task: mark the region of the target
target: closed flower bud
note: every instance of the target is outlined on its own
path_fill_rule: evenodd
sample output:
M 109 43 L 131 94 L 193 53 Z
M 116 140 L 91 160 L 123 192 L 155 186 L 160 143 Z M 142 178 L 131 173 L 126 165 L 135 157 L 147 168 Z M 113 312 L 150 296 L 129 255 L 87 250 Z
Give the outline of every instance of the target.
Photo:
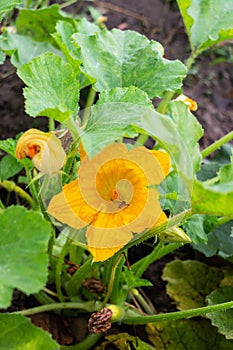
M 29 157 L 32 161 L 34 166 L 40 171 L 45 174 L 51 175 L 61 169 L 65 162 L 66 156 L 64 149 L 62 147 L 60 140 L 51 132 L 43 132 L 39 130 L 35 129 L 30 129 L 22 135 L 18 141 L 16 149 L 16 157 L 20 159 L 25 157 Z
M 180 95 L 176 98 L 176 101 L 181 101 L 185 103 L 188 107 L 190 110 L 191 111 L 196 111 L 198 107 L 197 103 L 195 103 L 197 102 L 188 97 L 182 94 Z

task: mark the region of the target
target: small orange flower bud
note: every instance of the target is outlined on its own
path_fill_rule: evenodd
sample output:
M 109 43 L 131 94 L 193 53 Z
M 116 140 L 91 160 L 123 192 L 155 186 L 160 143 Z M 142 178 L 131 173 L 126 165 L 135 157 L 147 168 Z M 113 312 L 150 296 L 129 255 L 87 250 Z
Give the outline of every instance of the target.
M 66 157 L 65 151 L 62 147 L 60 140 L 51 132 L 43 132 L 39 130 L 35 129 L 30 129 L 22 135 L 18 141 L 16 149 L 16 157 L 20 159 L 25 157 L 29 157 L 32 161 L 34 166 L 40 171 L 45 174 L 51 175 L 56 172 L 64 165 Z
M 186 96 L 182 94 L 180 95 L 176 98 L 177 101 L 181 101 L 185 103 L 188 107 L 190 110 L 191 111 L 196 111 L 198 107 L 197 103 L 195 103 L 197 102 L 193 100 Z

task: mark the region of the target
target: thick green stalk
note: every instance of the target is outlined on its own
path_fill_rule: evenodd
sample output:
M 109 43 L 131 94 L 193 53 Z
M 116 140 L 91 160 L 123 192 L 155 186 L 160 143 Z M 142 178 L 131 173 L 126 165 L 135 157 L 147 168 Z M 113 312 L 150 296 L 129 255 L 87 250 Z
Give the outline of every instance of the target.
M 223 136 L 223 137 L 216 141 L 212 144 L 203 150 L 202 150 L 201 154 L 203 158 L 207 157 L 208 156 L 219 148 L 223 146 L 225 144 L 233 139 L 233 131 L 232 131 L 227 134 Z
M 161 233 L 165 230 L 173 226 L 179 225 L 188 218 L 192 215 L 192 211 L 193 210 L 189 209 L 185 211 L 184 211 L 162 223 L 141 234 L 136 235 L 134 239 L 127 244 L 124 248 L 125 249 L 131 247 L 144 241 Z
M 88 121 L 91 113 L 91 109 L 90 108 L 93 104 L 95 100 L 96 95 L 96 91 L 91 87 L 89 91 L 89 92 L 86 103 L 84 111 L 82 118 L 82 124 L 83 130 L 87 124 Z
M 5 180 L 1 182 L 0 181 L 0 186 L 1 186 L 6 189 L 6 190 L 10 192 L 14 191 L 17 194 L 22 198 L 28 202 L 32 208 L 33 209 L 37 209 L 37 204 L 29 194 L 20 187 L 13 182 L 14 181 Z
M 61 350 L 85 350 L 92 349 L 93 347 L 97 342 L 100 338 L 104 336 L 104 333 L 99 333 L 97 334 L 88 334 L 86 338 L 82 341 L 79 343 L 73 346 L 61 346 Z
M 99 302 L 89 301 L 85 302 L 83 301 L 81 302 L 68 302 L 54 303 L 43 305 L 42 305 L 32 308 L 19 311 L 12 312 L 11 314 L 22 314 L 20 315 L 28 316 L 43 312 L 60 310 L 65 309 L 78 309 L 78 310 L 90 313 L 96 311 L 99 306 Z
M 102 303 L 101 309 L 102 307 L 103 309 L 110 298 L 113 290 L 115 278 L 117 268 L 120 263 L 124 257 L 120 254 L 116 260 L 113 266 L 112 265 L 112 269 L 108 286 L 108 289 L 104 299 Z M 117 293 L 119 293 L 119 290 L 117 290 Z
M 171 321 L 184 318 L 200 316 L 213 312 L 226 310 L 232 308 L 233 306 L 233 301 L 229 301 L 231 302 L 227 302 L 215 305 L 207 306 L 199 308 L 181 311 L 167 313 L 152 315 L 154 316 L 137 316 L 136 317 L 135 312 L 131 314 L 132 311 L 129 311 L 127 317 L 127 311 L 123 321 L 122 319 L 122 323 L 127 324 L 140 324 L 153 323 L 165 321 Z
M 61 280 L 62 270 L 64 262 L 64 259 L 68 252 L 69 247 L 71 243 L 70 239 L 68 237 L 66 241 L 66 242 L 61 251 L 60 256 L 57 263 L 56 267 L 55 276 L 55 281 L 58 298 L 61 302 L 64 301 L 64 297 L 62 291 L 62 284 Z

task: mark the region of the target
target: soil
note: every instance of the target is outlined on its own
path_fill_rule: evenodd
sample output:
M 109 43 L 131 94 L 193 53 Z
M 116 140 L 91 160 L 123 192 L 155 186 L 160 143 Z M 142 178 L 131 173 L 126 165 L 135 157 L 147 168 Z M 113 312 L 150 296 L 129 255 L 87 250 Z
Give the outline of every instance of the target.
M 106 24 L 109 29 L 114 28 L 135 30 L 145 35 L 150 39 L 159 41 L 165 48 L 165 56 L 170 59 L 179 59 L 183 61 L 188 57 L 189 51 L 188 41 L 181 18 L 174 1 L 150 0 L 137 1 L 133 0 L 121 0 L 101 1 L 97 0 L 93 3 L 85 2 L 75 4 L 67 8 L 68 12 L 77 13 L 83 12 L 88 14 L 87 7 L 93 5 L 108 18 Z M 200 143 L 201 147 L 205 147 L 233 129 L 233 76 L 232 63 L 228 62 L 217 63 L 219 55 L 216 49 L 203 54 L 197 61 L 192 69 L 192 74 L 184 81 L 184 93 L 198 102 L 199 107 L 195 114 L 205 130 L 204 136 Z M 34 119 L 27 116 L 24 110 L 24 100 L 22 94 L 23 84 L 16 74 L 8 59 L 0 68 L 0 106 L 1 128 L 1 138 L 13 137 L 18 133 L 33 127 L 46 130 L 47 124 L 47 119 L 42 117 Z M 174 311 L 175 307 L 166 295 L 165 284 L 161 277 L 162 270 L 166 262 L 177 257 L 181 259 L 196 259 L 221 266 L 221 259 L 211 260 L 206 259 L 189 246 L 185 246 L 173 254 L 169 255 L 149 267 L 144 276 L 153 282 L 154 286 L 144 289 L 158 312 Z M 78 325 L 68 318 L 50 313 L 32 316 L 33 323 L 51 332 L 54 338 L 62 344 L 68 345 L 78 341 L 86 334 L 86 316 L 76 321 Z M 37 303 L 33 297 L 27 298 L 21 293 L 16 290 L 10 311 L 31 307 Z M 129 327 L 121 328 L 114 326 L 110 332 L 126 331 L 134 335 L 140 335 L 141 339 L 145 337 L 142 327 L 131 328 Z M 129 259 L 132 264 L 134 258 L 146 253 L 149 248 L 143 244 L 130 251 Z M 81 330 L 83 334 L 74 333 L 74 328 Z M 232 43 L 226 43 L 226 47 L 232 50 Z

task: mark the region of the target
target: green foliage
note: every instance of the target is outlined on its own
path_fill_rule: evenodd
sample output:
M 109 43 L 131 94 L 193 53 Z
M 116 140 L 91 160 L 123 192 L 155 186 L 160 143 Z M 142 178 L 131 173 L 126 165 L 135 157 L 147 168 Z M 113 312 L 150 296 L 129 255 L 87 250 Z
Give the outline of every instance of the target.
M 223 277 L 221 270 L 207 265 L 198 261 L 187 260 L 187 261 L 174 260 L 166 265 L 163 271 L 163 280 L 167 281 L 167 292 L 170 297 L 176 301 L 178 309 L 182 310 L 194 308 L 201 307 L 205 305 L 205 296 L 207 295 L 219 285 L 219 283 Z
M 119 334 L 106 336 L 105 339 L 99 346 L 95 347 L 95 350 L 106 350 L 112 348 L 110 349 L 121 350 L 128 350 L 134 348 L 132 349 L 139 350 L 155 350 L 155 348 L 143 341 L 138 337 L 135 337 L 127 333 L 121 333 Z
M 233 38 L 233 4 L 231 0 L 215 0 L 211 1 L 207 0 L 197 0 L 193 1 L 189 0 L 177 0 L 184 22 L 189 38 L 192 49 L 195 50 L 202 51 L 219 42 Z
M 20 350 L 25 349 L 36 350 L 40 350 L 44 349 L 49 350 L 59 350 L 60 346 L 54 341 L 49 333 L 31 324 L 29 319 L 21 315 L 5 314 L 0 314 L 0 348 L 6 350 Z
M 218 255 L 226 259 L 232 257 L 233 255 L 233 240 L 232 233 L 233 221 L 230 221 L 214 229 L 209 232 L 208 237 L 208 241 L 206 244 L 202 244 L 194 245 L 195 249 L 196 249 L 201 252 L 207 257 L 212 257 L 210 256 Z
M 29 36 L 12 33 L 5 31 L 0 38 L 0 47 L 6 54 L 11 56 L 11 63 L 17 68 L 23 64 L 29 62 L 34 58 L 45 52 L 51 52 L 55 50 L 50 43 L 46 42 L 40 42 L 36 41 Z
M 193 182 L 192 203 L 193 213 L 200 213 L 212 215 L 223 216 L 232 215 L 232 206 L 228 204 L 233 202 L 233 179 L 228 179 L 229 182 L 218 184 L 212 186 L 201 182 L 197 180 Z
M 5 60 L 5 55 L 0 49 L 0 64 L 3 64 Z
M 201 215 L 195 214 L 197 215 L 194 215 L 186 221 L 183 225 L 183 227 L 194 244 L 205 243 L 207 242 L 208 238 L 207 239 L 207 234 L 211 229 L 213 227 L 217 220 L 215 217 L 211 217 L 207 215 Z
M 41 214 L 37 212 L 27 211 L 24 207 L 16 206 L 11 206 L 1 212 L 0 219 L 1 232 L 0 255 L 0 272 L 1 284 L 0 307 L 5 308 L 9 306 L 11 302 L 11 297 L 14 287 L 19 289 L 27 294 L 38 292 L 46 284 L 47 276 L 48 257 L 46 251 L 51 232 L 51 228 L 48 222 L 43 218 Z
M 33 117 L 40 115 L 47 116 L 61 122 L 63 122 L 72 116 L 76 116 L 78 111 L 79 91 L 79 86 L 74 73 L 70 65 L 64 62 L 60 57 L 50 53 L 45 53 L 34 59 L 28 63 L 20 67 L 17 72 L 19 76 L 29 87 L 24 89 L 24 95 L 26 99 L 26 105 L 25 105 L 27 113 Z
M 23 166 L 22 164 L 13 157 L 11 156 L 4 156 L 0 161 L 0 179 L 1 181 L 6 180 L 12 177 L 22 170 Z
M 22 0 L 0 0 L 0 22 L 2 19 L 3 12 L 4 13 L 14 8 L 14 7 L 22 2 Z
M 218 332 L 224 335 L 225 335 L 226 339 L 233 339 L 233 310 L 229 308 L 229 310 L 220 311 L 207 314 L 207 317 L 211 320 L 211 324 L 214 326 L 218 327 Z M 213 305 L 233 300 L 232 299 L 233 291 L 233 287 L 231 286 L 225 286 L 219 288 L 215 290 L 207 296 L 207 300 L 209 305 Z
M 74 20 L 65 13 L 61 13 L 59 5 L 55 4 L 49 7 L 36 10 L 25 9 L 21 9 L 17 18 L 16 23 L 17 33 L 23 35 L 29 36 L 33 39 L 37 41 L 45 41 L 54 44 L 54 41 L 51 34 L 55 32 L 56 23 L 60 20 L 64 20 L 70 23 L 74 23 Z
M 149 339 L 155 347 L 156 350 L 172 350 L 176 349 L 183 350 L 198 350 L 233 350 L 233 342 L 225 339 L 225 337 L 217 333 L 217 329 L 211 326 L 209 321 L 204 319 L 190 319 L 188 320 L 184 320 L 168 321 L 159 323 L 151 324 L 146 325 L 146 331 L 148 335 Z
M 122 31 L 115 29 L 109 31 L 104 31 L 91 36 L 79 34 L 75 34 L 74 38 L 80 47 L 83 64 L 83 72 L 89 75 L 91 82 L 94 83 L 94 88 L 98 91 L 110 90 L 115 87 L 129 87 L 133 85 L 146 92 L 151 99 L 156 96 L 162 97 L 167 90 L 174 91 L 180 88 L 182 80 L 186 74 L 186 70 L 183 64 L 179 61 L 170 61 L 162 57 L 163 53 L 163 47 L 158 43 L 153 41 L 149 41 L 146 37 L 132 31 Z
M 201 161 L 201 157 L 199 149 L 198 141 L 203 135 L 203 130 L 201 126 L 197 120 L 191 112 L 190 112 L 188 107 L 183 103 L 179 101 L 173 101 L 169 103 L 166 113 L 171 117 L 174 122 L 175 126 L 175 133 L 180 139 L 184 140 L 184 145 L 182 146 L 188 150 L 184 153 L 190 157 L 186 161 L 186 163 L 193 167 L 193 172 L 195 172 L 199 169 Z M 187 123 L 189 127 L 187 129 Z

